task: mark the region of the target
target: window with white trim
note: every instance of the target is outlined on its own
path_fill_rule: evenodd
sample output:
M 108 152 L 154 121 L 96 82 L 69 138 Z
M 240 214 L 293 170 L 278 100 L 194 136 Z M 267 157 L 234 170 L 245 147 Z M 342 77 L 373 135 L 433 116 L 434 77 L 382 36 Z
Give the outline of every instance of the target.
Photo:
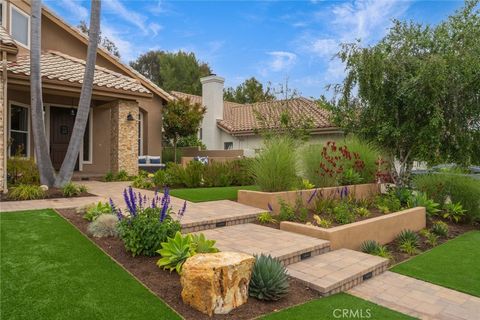
M 138 127 L 138 155 L 141 156 L 143 155 L 143 119 L 143 114 L 140 110 L 139 112 Z
M 6 26 L 6 2 L 5 2 L 2 0 L 0 0 L 0 25 L 4 27 Z
M 27 48 L 29 48 L 30 44 L 29 42 L 30 36 L 30 16 L 14 6 L 10 4 L 10 32 L 12 36 L 18 43 Z
M 26 107 L 12 104 L 10 108 L 10 130 L 9 139 L 10 147 L 9 154 L 12 156 L 18 156 L 29 157 L 29 109 Z

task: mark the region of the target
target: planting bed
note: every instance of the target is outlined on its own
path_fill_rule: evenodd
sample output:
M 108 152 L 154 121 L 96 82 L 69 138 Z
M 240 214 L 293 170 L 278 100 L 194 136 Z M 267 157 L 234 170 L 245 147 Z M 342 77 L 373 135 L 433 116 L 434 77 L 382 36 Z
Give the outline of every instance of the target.
M 141 256 L 133 257 L 127 253 L 121 240 L 117 238 L 95 238 L 88 236 L 86 230 L 89 223 L 82 218 L 82 214 L 78 214 L 75 210 L 69 209 L 63 209 L 58 212 L 69 221 L 101 248 L 104 252 L 110 256 L 150 289 L 154 293 L 179 313 L 186 319 L 211 319 L 206 315 L 197 311 L 183 303 L 181 297 L 181 288 L 179 276 L 175 273 L 171 273 L 161 269 L 156 266 L 156 262 L 160 257 L 145 257 Z M 270 302 L 263 302 L 250 297 L 248 303 L 234 310 L 227 315 L 214 315 L 212 319 L 251 319 L 271 312 L 303 303 L 311 300 L 320 297 L 319 293 L 308 288 L 297 280 L 291 278 L 289 283 L 290 285 L 290 293 L 284 298 L 278 301 Z
M 50 199 L 67 198 L 62 194 L 62 189 L 56 188 L 48 188 L 50 189 L 45 192 L 45 197 L 35 200 Z M 87 192 L 83 192 L 78 195 L 69 197 L 69 198 L 88 197 L 94 197 L 95 195 Z M 0 197 L 0 201 L 4 202 L 5 201 L 20 201 L 18 200 L 13 200 L 8 198 L 7 194 L 1 192 Z

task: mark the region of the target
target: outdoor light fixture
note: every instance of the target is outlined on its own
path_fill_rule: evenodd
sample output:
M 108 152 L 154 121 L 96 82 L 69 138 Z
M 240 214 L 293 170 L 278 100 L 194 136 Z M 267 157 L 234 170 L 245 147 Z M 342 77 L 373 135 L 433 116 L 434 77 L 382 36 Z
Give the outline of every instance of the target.
M 71 116 L 75 116 L 76 112 L 75 114 L 75 110 L 73 107 L 71 110 Z
M 132 114 L 129 112 L 127 116 L 127 121 L 134 121 L 135 120 Z

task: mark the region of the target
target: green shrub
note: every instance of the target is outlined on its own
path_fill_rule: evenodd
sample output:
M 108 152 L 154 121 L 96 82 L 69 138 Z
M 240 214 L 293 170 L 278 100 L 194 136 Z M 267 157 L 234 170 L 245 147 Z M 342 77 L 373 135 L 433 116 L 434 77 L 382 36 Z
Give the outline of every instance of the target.
M 14 156 L 7 159 L 7 181 L 9 186 L 14 186 L 22 184 L 25 185 L 37 185 L 40 183 L 39 174 L 36 164 L 33 158 L 26 158 Z
M 176 232 L 180 230 L 180 223 L 177 221 L 172 219 L 169 213 L 163 221 L 160 221 L 160 208 L 146 208 L 137 212 L 135 216 L 127 217 L 124 218 L 119 222 L 118 227 L 119 234 L 123 241 L 127 251 L 131 252 L 133 256 L 140 255 L 144 255 L 151 256 L 155 255 L 157 250 L 161 247 L 161 243 L 167 241 L 168 237 L 173 237 Z
M 172 163 L 174 162 L 169 162 L 166 167 L 165 176 L 165 183 L 167 186 L 174 187 L 179 187 L 184 186 L 185 174 L 185 170 L 180 164 Z
M 262 212 L 257 218 L 258 221 L 263 224 L 270 223 L 276 223 L 277 221 L 278 220 L 274 219 L 270 212 Z
M 8 199 L 15 200 L 28 200 L 41 199 L 45 197 L 45 192 L 41 187 L 37 185 L 33 185 L 19 184 L 19 185 L 12 187 L 9 191 L 7 195 Z
M 204 166 L 203 175 L 204 186 L 209 187 L 224 187 L 232 185 L 233 181 L 232 167 L 229 163 L 223 162 L 212 162 Z
M 363 207 L 359 207 L 354 209 L 355 213 L 355 214 L 361 217 L 367 217 L 371 215 L 371 213 L 367 208 Z
M 386 213 L 395 212 L 401 210 L 401 205 L 400 201 L 396 196 L 394 193 L 388 193 L 384 195 L 377 196 L 375 201 L 376 205 L 376 207 L 380 210 L 385 214 Z
M 66 197 L 74 197 L 80 195 L 81 193 L 86 191 L 86 187 L 84 186 L 78 185 L 72 182 L 68 182 L 61 188 L 63 196 Z
M 347 168 L 343 173 L 343 174 L 340 179 L 340 184 L 343 185 L 351 185 L 358 184 L 362 183 L 363 179 L 360 173 L 356 171 L 352 168 Z
M 448 236 L 449 228 L 447 224 L 445 222 L 441 221 L 435 221 L 432 226 L 431 228 L 431 232 L 439 236 L 446 237 Z
M 115 181 L 128 181 L 130 180 L 130 176 L 128 174 L 125 170 L 120 170 L 115 176 Z
M 335 220 L 338 224 L 346 224 L 351 223 L 355 221 L 355 216 L 347 202 L 339 202 L 333 209 L 333 216 Z
M 436 234 L 428 230 L 425 229 L 420 232 L 420 234 L 425 238 L 425 242 L 432 247 L 436 246 L 438 244 L 438 240 L 439 236 Z
M 302 172 L 302 176 L 309 180 L 313 184 L 318 187 L 328 187 L 337 185 L 337 176 L 323 175 L 319 172 L 320 165 L 324 159 L 322 155 L 322 151 L 325 145 L 322 144 L 308 144 L 300 150 L 300 160 Z
M 118 235 L 117 226 L 118 222 L 118 218 L 111 214 L 102 214 L 93 221 L 88 225 L 87 229 L 88 233 L 95 237 L 99 238 L 108 237 L 113 237 Z
M 277 259 L 273 258 L 269 255 L 267 256 L 263 254 L 256 257 L 256 260 L 253 269 L 249 287 L 249 295 L 258 299 L 261 300 L 273 301 L 278 300 L 285 296 L 288 292 L 289 286 L 288 281 L 288 277 L 286 269 Z
M 332 224 L 332 221 L 326 218 L 322 218 L 318 215 L 315 214 L 314 216 L 313 214 L 313 218 L 317 226 L 324 228 L 330 228 Z
M 459 202 L 457 203 L 446 203 L 444 206 L 444 211 L 442 215 L 442 217 L 451 221 L 457 222 L 457 223 L 465 217 L 465 213 L 466 211 Z M 479 196 L 480 198 L 480 193 Z
M 254 177 L 251 170 L 254 159 L 250 158 L 244 158 L 242 159 L 238 159 L 230 162 L 232 175 L 232 185 L 244 186 L 247 185 L 254 185 Z
M 381 153 L 376 147 L 371 144 L 361 140 L 353 136 L 349 136 L 344 142 L 350 152 L 358 154 L 361 161 L 363 161 L 363 169 L 358 171 L 363 183 L 370 183 L 375 182 L 376 178 L 377 165 L 376 162 L 379 158 L 383 158 Z M 347 170 L 351 168 L 347 163 L 343 169 Z
M 188 188 L 196 188 L 201 186 L 202 182 L 203 173 L 205 168 L 205 165 L 198 161 L 190 161 L 185 167 L 183 184 Z
M 110 172 L 107 172 L 103 178 L 104 181 L 107 182 L 111 182 L 115 180 L 115 174 L 114 176 L 113 172 L 109 171 Z
M 151 179 L 146 176 L 142 175 L 139 175 L 135 177 L 132 182 L 132 187 L 136 188 L 145 189 L 152 189 L 154 186 L 154 184 Z
M 435 202 L 434 200 L 428 198 L 427 194 L 422 192 L 418 192 L 409 202 L 409 207 L 414 207 L 418 206 L 425 207 L 427 215 L 432 216 L 433 216 L 437 215 L 440 211 L 439 206 L 440 208 L 440 204 Z
M 465 211 L 465 218 L 468 222 L 472 222 L 476 220 L 480 220 L 480 181 L 472 178 L 460 175 L 444 174 L 431 174 L 427 175 L 419 175 L 414 180 L 415 187 L 419 190 L 426 193 L 428 197 L 443 205 L 448 198 L 449 197 L 453 203 L 460 203 Z
M 112 208 L 111 207 L 109 203 L 104 203 L 100 201 L 95 205 L 89 207 L 83 217 L 86 220 L 91 222 L 95 220 L 98 216 L 105 214 L 113 214 Z
M 410 255 L 412 255 L 418 253 L 419 242 L 419 238 L 418 234 L 411 230 L 406 229 L 402 231 L 398 236 L 397 234 L 397 240 L 399 247 L 400 250 Z
M 166 170 L 157 170 L 152 178 L 152 183 L 157 187 L 162 187 L 167 186 L 167 174 Z
M 255 183 L 259 186 L 262 191 L 271 192 L 292 190 L 295 186 L 296 176 L 296 162 L 295 149 L 293 141 L 285 137 L 276 137 L 266 140 L 264 151 L 263 149 L 252 164 L 252 173 L 254 177 Z
M 177 273 L 180 274 L 184 263 L 188 258 L 198 253 L 211 253 L 218 252 L 218 249 L 214 247 L 216 241 L 212 240 L 207 240 L 203 234 L 193 235 L 188 234 L 184 236 L 178 231 L 177 231 L 174 237 L 169 237 L 167 241 L 161 244 L 161 248 L 157 252 L 163 257 L 157 261 L 157 265 L 161 268 L 170 270 L 171 271 L 176 270 Z
M 391 253 L 389 251 L 386 246 L 380 245 L 377 241 L 373 240 L 365 240 L 361 245 L 361 251 L 368 254 L 379 256 L 384 258 L 391 259 L 392 257 Z
M 283 199 L 280 198 L 278 199 L 280 207 L 279 211 L 278 218 L 281 221 L 294 221 L 296 220 L 296 216 L 294 208 L 285 202 Z

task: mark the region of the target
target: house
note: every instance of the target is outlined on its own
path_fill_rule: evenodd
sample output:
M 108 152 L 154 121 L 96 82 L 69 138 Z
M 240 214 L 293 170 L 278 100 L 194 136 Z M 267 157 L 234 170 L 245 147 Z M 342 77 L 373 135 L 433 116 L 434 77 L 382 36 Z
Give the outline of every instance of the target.
M 138 156 L 143 154 L 157 156 L 161 155 L 162 143 L 162 106 L 173 97 L 103 49 L 98 48 L 93 93 L 89 119 L 75 170 L 83 174 L 104 174 L 109 171 L 116 172 L 123 169 L 132 175 L 138 173 Z M 65 156 L 73 126 L 83 78 L 88 44 L 88 38 L 77 29 L 69 25 L 44 6 L 42 10 L 41 45 L 42 83 L 46 132 L 52 162 L 55 169 L 59 169 Z M 8 156 L 18 155 L 26 157 L 34 157 L 33 139 L 31 130 L 30 113 L 30 0 L 0 0 L 1 23 L 0 28 L 0 45 L 2 64 L 0 90 L 0 189 L 6 185 L 6 160 Z
M 259 133 L 261 126 L 258 120 L 258 114 L 266 115 L 267 119 L 278 120 L 282 108 L 289 107 L 291 117 L 309 117 L 313 123 L 313 127 L 309 130 L 311 142 L 337 138 L 343 135 L 342 131 L 329 121 L 329 112 L 319 106 L 312 100 L 302 97 L 285 100 L 279 100 L 250 104 L 240 104 L 223 100 L 224 78 L 214 75 L 201 78 L 202 88 L 202 96 L 193 95 L 180 92 L 172 91 L 171 95 L 180 99 L 188 99 L 193 103 L 198 103 L 207 108 L 199 134 L 199 137 L 209 150 L 227 149 L 259 150 L 263 144 L 263 138 Z M 273 128 L 279 121 L 272 121 Z

